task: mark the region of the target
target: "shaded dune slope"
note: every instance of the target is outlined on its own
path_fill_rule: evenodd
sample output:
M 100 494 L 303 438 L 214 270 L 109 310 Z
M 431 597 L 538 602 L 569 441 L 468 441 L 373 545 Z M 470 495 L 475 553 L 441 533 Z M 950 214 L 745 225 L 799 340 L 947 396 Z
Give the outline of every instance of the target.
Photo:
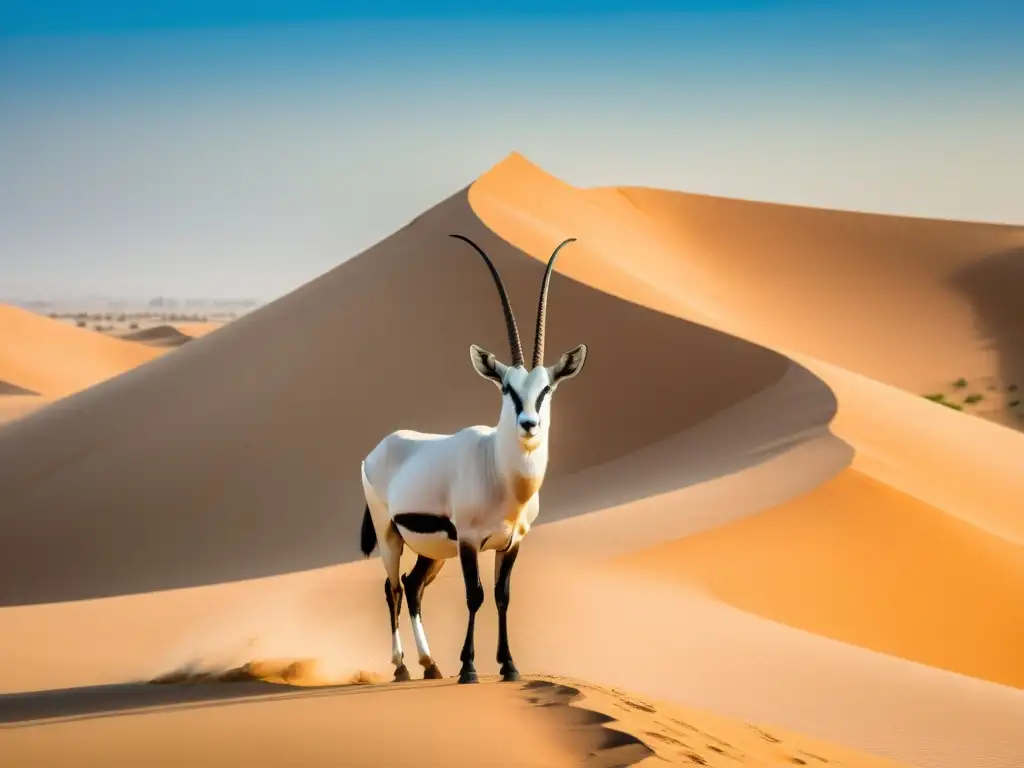
M 86 329 L 77 327 L 16 307 L 0 304 L 0 378 L 9 383 L 50 398 L 58 398 L 80 391 L 154 359 L 163 354 L 162 350 L 131 343 Z
M 0 531 L 0 604 L 74 599 L 210 583 L 322 566 L 357 557 L 358 521 L 363 505 L 357 465 L 383 434 L 400 427 L 447 432 L 472 423 L 493 423 L 499 406 L 496 393 L 472 372 L 466 349 L 476 342 L 509 359 L 498 297 L 483 262 L 465 245 L 445 236 L 455 230 L 475 238 L 488 250 L 506 281 L 528 346 L 543 266 L 496 237 L 474 216 L 463 189 L 375 247 L 281 299 L 166 356 L 16 422 L 0 433 Z M 588 370 L 559 396 L 552 442 L 552 466 L 545 492 L 546 520 L 557 518 L 559 486 L 574 473 L 613 461 L 693 426 L 779 382 L 794 365 L 774 352 L 556 276 L 552 283 L 547 348 L 551 357 L 582 341 L 590 346 Z M 820 384 L 812 395 L 824 403 L 819 428 L 833 415 L 831 394 Z M 551 233 L 546 248 L 575 232 Z M 564 262 L 585 257 L 566 248 Z M 577 504 L 575 514 L 594 508 Z
M 31 391 L 31 390 L 0 380 L 0 396 L 38 396 L 39 393 Z

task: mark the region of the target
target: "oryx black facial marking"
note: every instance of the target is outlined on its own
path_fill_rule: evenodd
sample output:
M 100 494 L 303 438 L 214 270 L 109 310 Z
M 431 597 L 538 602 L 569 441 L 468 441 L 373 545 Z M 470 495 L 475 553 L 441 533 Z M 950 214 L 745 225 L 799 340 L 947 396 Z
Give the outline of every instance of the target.
M 458 539 L 457 531 L 450 518 L 438 515 L 419 513 L 400 513 L 393 516 L 394 524 L 414 533 L 424 534 L 445 533 L 450 540 L 454 541 Z
M 515 408 L 517 417 L 522 413 L 524 405 L 518 393 L 506 383 L 502 389 L 503 394 L 508 395 L 511 399 Z
M 524 408 L 524 403 L 521 395 L 506 382 L 502 387 L 502 393 L 509 396 L 514 406 L 517 418 L 522 415 Z M 545 385 L 537 395 L 535 402 L 534 410 L 539 413 L 546 397 L 551 394 L 553 388 L 549 385 Z
M 546 385 L 540 392 L 537 397 L 535 408 L 539 413 L 543 404 L 545 398 L 552 392 L 552 388 Z

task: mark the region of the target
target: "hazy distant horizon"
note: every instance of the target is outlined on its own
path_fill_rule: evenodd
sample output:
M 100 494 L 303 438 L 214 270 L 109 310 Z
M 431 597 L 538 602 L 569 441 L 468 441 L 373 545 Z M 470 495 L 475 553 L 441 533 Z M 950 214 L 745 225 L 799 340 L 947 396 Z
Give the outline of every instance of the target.
M 597 15 L 566 3 L 526 4 L 513 11 L 475 11 L 469 4 L 349 5 L 324 19 L 322 3 L 296 2 L 289 6 L 215 0 L 181 11 L 164 2 L 77 13 L 16 4 L 0 9 L 0 241 L 0 295 L 241 296 L 271 301 L 364 250 L 472 181 L 514 149 L 571 184 L 652 186 L 756 200 L 917 216 L 1024 224 L 1024 158 L 1019 137 L 1024 135 L 1024 50 L 1018 45 L 1024 9 L 1010 2 L 905 2 L 894 8 L 873 0 L 844 8 L 799 1 L 698 2 L 699 11 L 668 14 L 666 2 L 633 6 L 660 13 L 621 13 L 624 4 Z

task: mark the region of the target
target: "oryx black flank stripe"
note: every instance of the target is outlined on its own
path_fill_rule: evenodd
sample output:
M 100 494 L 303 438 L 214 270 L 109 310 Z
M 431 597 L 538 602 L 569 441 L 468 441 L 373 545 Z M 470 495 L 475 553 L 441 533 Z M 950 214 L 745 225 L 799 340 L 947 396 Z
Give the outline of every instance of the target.
M 440 533 L 444 532 L 451 541 L 458 541 L 457 531 L 451 520 L 446 516 L 423 513 L 399 513 L 394 516 L 393 523 L 415 533 L 425 534 Z

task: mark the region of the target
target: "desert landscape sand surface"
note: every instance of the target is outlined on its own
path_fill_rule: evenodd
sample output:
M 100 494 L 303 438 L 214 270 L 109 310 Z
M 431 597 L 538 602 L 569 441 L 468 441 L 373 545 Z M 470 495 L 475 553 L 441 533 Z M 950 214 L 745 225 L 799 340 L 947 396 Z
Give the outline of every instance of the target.
M 0 381 L 55 401 L 0 428 L 0 753 L 13 765 L 351 764 L 356 765 L 807 765 L 1019 768 L 1024 756 L 1024 437 L 1012 396 L 1021 373 L 1019 294 L 1024 228 L 808 209 L 655 190 L 573 188 L 514 154 L 389 238 L 278 300 L 172 350 L 94 334 L 106 347 L 39 330 L 5 333 Z M 399 427 L 442 432 L 497 420 L 498 400 L 467 363 L 471 342 L 508 357 L 499 303 L 480 259 L 445 236 L 461 231 L 485 247 L 503 276 L 522 327 L 531 326 L 544 259 L 565 236 L 578 238 L 559 258 L 548 311 L 548 357 L 584 341 L 590 349 L 586 372 L 561 390 L 553 407 L 552 458 L 538 525 L 526 541 L 513 580 L 509 631 L 524 683 L 388 682 L 390 647 L 381 562 L 359 554 L 360 461 L 384 434 Z M 466 613 L 461 572 L 449 564 L 426 593 L 423 615 L 436 660 L 446 676 L 456 673 Z M 494 674 L 495 614 L 489 591 L 476 632 L 480 675 Z M 0 329 L 46 329 L 47 319 L 11 313 Z M 961 411 L 924 398 L 941 390 Z M 492 558 L 484 557 L 481 578 L 493 580 Z
M 17 307 L 0 304 L 0 376 L 7 385 L 20 388 L 29 393 L 55 399 L 87 388 L 159 356 L 160 352 L 137 344 L 130 344 L 84 328 L 78 328 Z
M 223 326 L 224 322 L 185 322 L 169 324 L 152 324 L 133 330 L 127 330 L 127 322 L 109 326 L 110 330 L 98 331 L 45 317 L 18 307 L 0 304 L 0 378 L 0 399 L 0 425 L 21 417 L 66 396 L 111 378 L 157 357 L 165 350 L 178 347 Z

